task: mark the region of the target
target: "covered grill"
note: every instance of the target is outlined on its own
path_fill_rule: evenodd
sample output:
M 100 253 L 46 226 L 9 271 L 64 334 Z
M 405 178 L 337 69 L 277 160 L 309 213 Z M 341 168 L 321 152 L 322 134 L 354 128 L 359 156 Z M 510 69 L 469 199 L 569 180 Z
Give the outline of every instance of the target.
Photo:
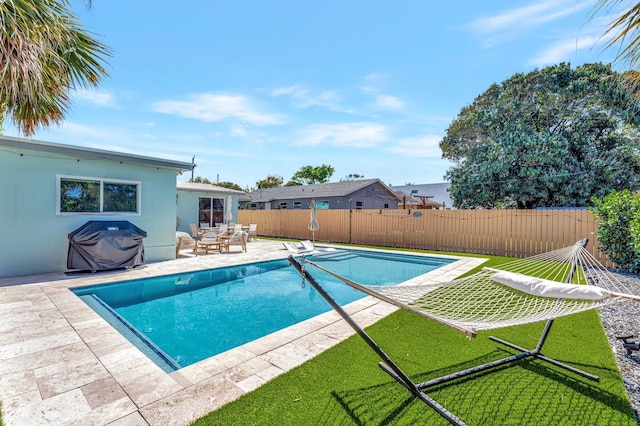
M 89 221 L 69 234 L 68 233 L 69 244 L 67 262 L 67 269 L 94 271 L 134 267 L 144 263 L 144 251 L 143 240 L 147 235 L 147 233 L 128 221 Z

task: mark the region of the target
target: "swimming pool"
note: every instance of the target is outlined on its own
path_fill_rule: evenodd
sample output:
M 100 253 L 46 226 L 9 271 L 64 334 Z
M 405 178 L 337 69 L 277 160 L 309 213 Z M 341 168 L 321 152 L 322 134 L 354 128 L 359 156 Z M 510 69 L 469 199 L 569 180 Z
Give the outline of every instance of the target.
M 329 306 L 310 285 L 302 286 L 301 276 L 283 259 L 116 283 L 77 288 L 72 291 L 157 364 L 167 372 L 174 371 L 330 310 Z M 357 282 L 379 285 L 395 285 L 454 261 L 435 257 L 340 249 L 307 256 L 314 261 Z M 324 273 L 313 270 L 314 276 L 328 289 L 339 303 L 344 305 L 365 296 Z

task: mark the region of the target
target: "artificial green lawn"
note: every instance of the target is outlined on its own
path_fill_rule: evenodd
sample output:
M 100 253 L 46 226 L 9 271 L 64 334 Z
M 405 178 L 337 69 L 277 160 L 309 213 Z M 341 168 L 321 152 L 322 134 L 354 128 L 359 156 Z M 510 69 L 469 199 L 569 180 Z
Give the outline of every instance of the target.
M 610 347 L 596 311 L 591 311 L 556 320 L 545 346 L 544 354 L 599 376 L 601 382 L 593 382 L 538 360 L 526 359 L 501 368 L 444 384 L 429 390 L 429 395 L 469 425 L 638 425 Z M 348 339 L 307 362 L 250 393 L 196 421 L 194 425 L 242 425 L 415 424 L 444 425 L 449 424 L 433 410 L 413 397 L 378 367 L 378 357 L 358 335 Z M 398 311 L 381 320 L 366 330 L 414 381 L 420 382 L 507 356 L 514 351 L 488 339 L 491 334 L 526 348 L 534 348 L 544 325 L 539 323 L 478 333 L 477 337 L 470 340 L 463 334 L 405 311 Z M 494 257 L 482 266 L 502 263 L 506 259 Z

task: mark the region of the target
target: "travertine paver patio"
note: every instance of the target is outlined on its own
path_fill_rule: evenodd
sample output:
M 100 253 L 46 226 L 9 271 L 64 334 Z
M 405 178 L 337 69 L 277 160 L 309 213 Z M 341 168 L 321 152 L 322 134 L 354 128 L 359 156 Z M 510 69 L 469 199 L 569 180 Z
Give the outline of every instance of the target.
M 288 253 L 279 242 L 258 240 L 249 244 L 247 253 L 235 252 L 194 257 L 190 256 L 171 261 L 150 264 L 133 270 L 68 276 L 63 273 L 0 279 L 0 397 L 5 425 L 183 425 L 258 387 L 278 375 L 306 361 L 351 335 L 353 331 L 335 312 L 331 311 L 172 373 L 165 373 L 70 291 L 72 287 L 162 275 L 286 257 Z M 361 325 L 368 326 L 396 309 L 392 306 L 368 297 L 347 305 L 347 309 Z M 482 263 L 485 259 L 461 258 L 455 262 L 411 281 L 448 281 Z

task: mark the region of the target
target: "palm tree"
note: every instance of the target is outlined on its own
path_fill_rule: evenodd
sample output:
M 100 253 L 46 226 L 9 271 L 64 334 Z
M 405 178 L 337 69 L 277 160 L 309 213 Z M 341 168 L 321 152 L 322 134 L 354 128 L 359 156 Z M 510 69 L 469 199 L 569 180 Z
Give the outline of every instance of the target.
M 627 81 L 631 83 L 636 93 L 640 95 L 640 73 L 638 70 L 640 63 L 640 3 L 636 3 L 629 6 L 616 18 L 611 23 L 602 37 L 611 36 L 607 44 L 608 49 L 620 43 L 620 49 L 615 60 L 624 63 L 629 69 L 625 76 Z M 606 9 L 608 11 L 612 11 L 617 4 L 622 3 L 623 0 L 599 0 L 592 17 Z
M 104 57 L 110 56 L 111 50 L 83 30 L 77 17 L 70 12 L 68 0 L 5 0 L 0 2 L 0 122 L 8 116 L 26 136 L 32 135 L 39 126 L 47 127 L 61 122 L 70 104 L 70 91 L 79 87 L 97 86 L 100 81 L 108 75 L 103 65 Z

